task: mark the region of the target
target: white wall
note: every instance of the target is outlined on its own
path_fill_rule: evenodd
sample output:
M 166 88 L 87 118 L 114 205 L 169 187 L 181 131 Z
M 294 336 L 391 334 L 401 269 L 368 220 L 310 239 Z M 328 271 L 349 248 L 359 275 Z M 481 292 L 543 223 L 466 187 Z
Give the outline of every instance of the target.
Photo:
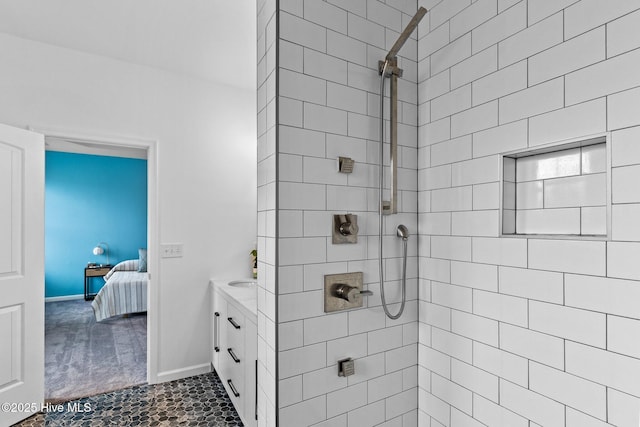
M 419 400 L 421 426 L 634 426 L 639 425 L 640 369 L 638 292 L 640 288 L 640 233 L 638 228 L 640 164 L 640 36 L 640 4 L 635 0 L 601 1 L 491 0 L 420 0 L 430 11 L 427 31 L 421 32 L 419 43 L 419 143 L 420 289 Z M 611 234 L 608 239 L 501 238 L 499 226 L 499 153 L 610 131 Z M 450 204 L 434 203 L 445 198 Z
M 0 49 L 3 53 L 3 65 L 0 69 L 0 122 L 20 127 L 51 128 L 105 137 L 114 136 L 158 140 L 158 242 L 184 243 L 184 258 L 161 259 L 158 271 L 152 273 L 159 300 L 159 334 L 157 338 L 158 372 L 150 372 L 152 381 L 187 375 L 208 368 L 210 359 L 208 278 L 215 275 L 248 276 L 251 270 L 249 253 L 256 240 L 256 156 L 255 95 L 253 91 L 235 88 L 18 38 L 0 33 Z M 109 203 L 109 189 L 96 188 L 95 203 Z
M 394 322 L 386 317 L 381 306 L 377 263 L 378 225 L 377 167 L 378 151 L 379 83 L 378 64 L 416 11 L 416 1 L 339 0 L 319 1 L 280 1 L 278 45 L 277 130 L 277 159 L 265 175 L 277 178 L 277 203 L 275 215 L 267 218 L 267 225 L 276 235 L 278 355 L 278 412 L 280 427 L 316 425 L 320 426 L 417 425 L 417 241 L 415 237 L 409 241 L 407 304 L 403 316 Z M 402 242 L 395 235 L 396 225 L 404 223 L 413 234 L 417 229 L 417 111 L 416 102 L 417 86 L 416 39 L 410 39 L 400 53 L 404 77 L 400 82 L 399 177 L 400 214 L 385 218 L 385 255 L 386 295 L 393 313 L 399 309 Z M 325 314 L 323 308 L 324 274 L 363 272 L 365 286 L 374 292 L 363 308 Z M 360 229 L 357 244 L 333 245 L 331 237 L 332 214 L 357 213 Z M 355 358 L 355 376 L 338 377 L 337 361 L 346 357 Z M 348 176 L 337 172 L 337 156 L 348 156 L 355 160 L 354 172 Z

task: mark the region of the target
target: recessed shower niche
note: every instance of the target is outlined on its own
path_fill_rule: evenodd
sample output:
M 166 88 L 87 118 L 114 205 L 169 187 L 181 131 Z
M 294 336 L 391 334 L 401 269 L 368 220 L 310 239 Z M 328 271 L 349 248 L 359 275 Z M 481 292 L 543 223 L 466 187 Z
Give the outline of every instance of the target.
M 609 201 L 607 167 L 607 151 L 606 138 L 603 137 L 538 149 L 503 155 L 502 233 L 506 235 L 598 236 L 604 238 L 607 234 L 607 221 Z

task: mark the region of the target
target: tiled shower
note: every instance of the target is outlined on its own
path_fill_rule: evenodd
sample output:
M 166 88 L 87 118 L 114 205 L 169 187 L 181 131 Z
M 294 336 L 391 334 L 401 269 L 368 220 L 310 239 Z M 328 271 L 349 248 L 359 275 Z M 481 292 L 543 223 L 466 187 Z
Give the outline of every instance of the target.
M 267 426 L 448 426 L 558 427 L 638 426 L 640 408 L 640 202 L 640 4 L 637 0 L 598 1 L 594 0 L 326 0 L 258 0 L 258 144 L 259 356 L 259 424 Z M 401 269 L 401 242 L 394 236 L 397 223 L 410 229 L 407 309 L 398 321 L 385 318 L 380 303 L 377 270 L 377 232 L 378 64 L 420 5 L 430 10 L 398 56 L 404 74 L 399 86 L 399 214 L 385 217 L 385 266 L 387 298 L 398 304 Z M 324 274 L 363 271 L 365 287 L 374 292 L 362 309 L 324 314 L 322 288 Z M 357 244 L 333 245 L 331 239 L 331 215 L 357 213 L 361 232 Z M 355 358 L 355 376 L 338 377 L 337 361 L 345 357 Z M 349 156 L 356 161 L 352 175 L 337 173 L 337 156 Z

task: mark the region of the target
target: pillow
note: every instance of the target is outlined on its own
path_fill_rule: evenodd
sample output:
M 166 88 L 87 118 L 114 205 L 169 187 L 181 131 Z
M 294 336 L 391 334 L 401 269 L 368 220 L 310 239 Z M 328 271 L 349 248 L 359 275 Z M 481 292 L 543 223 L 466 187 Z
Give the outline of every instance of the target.
M 139 251 L 139 259 L 138 272 L 147 272 L 147 249 L 145 248 L 140 248 Z

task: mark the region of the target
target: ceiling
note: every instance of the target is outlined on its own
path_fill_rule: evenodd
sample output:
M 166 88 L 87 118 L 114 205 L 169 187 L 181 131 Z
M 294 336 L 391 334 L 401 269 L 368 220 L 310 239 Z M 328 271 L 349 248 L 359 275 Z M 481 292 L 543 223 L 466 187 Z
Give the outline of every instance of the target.
M 95 54 L 217 82 L 249 89 L 256 89 L 256 0 L 4 0 L 0 0 L 0 31 L 28 39 Z

